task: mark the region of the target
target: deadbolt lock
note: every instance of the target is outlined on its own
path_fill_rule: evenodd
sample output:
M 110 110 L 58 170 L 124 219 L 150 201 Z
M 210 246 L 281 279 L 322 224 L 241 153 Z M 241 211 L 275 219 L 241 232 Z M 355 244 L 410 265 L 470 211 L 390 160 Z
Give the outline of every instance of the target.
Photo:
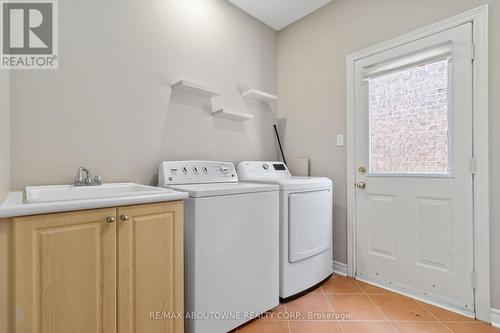
M 366 167 L 362 166 L 358 168 L 359 173 L 362 174 L 366 174 L 367 170 Z

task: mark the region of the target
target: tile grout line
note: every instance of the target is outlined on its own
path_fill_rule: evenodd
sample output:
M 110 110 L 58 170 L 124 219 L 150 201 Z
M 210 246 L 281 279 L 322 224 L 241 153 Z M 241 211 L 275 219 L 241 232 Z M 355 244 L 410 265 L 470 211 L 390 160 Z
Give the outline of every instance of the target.
M 430 314 L 433 317 L 449 331 L 453 333 L 453 331 L 443 322 L 436 316 L 430 311 L 425 308 L 420 302 L 414 299 L 410 298 L 411 299 L 426 312 Z
M 287 320 L 288 330 L 289 333 L 292 333 L 290 321 L 288 316 Z M 288 313 L 288 309 L 287 308 L 286 303 L 283 303 L 283 304 L 285 308 L 285 312 Z
M 370 296 L 361 286 L 356 279 L 353 278 L 354 281 L 360 290 L 366 295 L 369 300 L 384 317 L 385 318 L 386 318 L 389 323 L 389 324 L 395 331 L 396 332 L 401 332 L 387 316 L 382 310 L 373 300 Z
M 334 311 L 333 307 L 329 301 L 329 300 L 326 294 L 321 286 L 320 286 L 322 293 L 328 304 L 333 313 L 334 316 L 335 314 L 335 309 Z M 338 321 L 339 326 L 342 333 L 345 333 L 345 331 L 342 325 L 342 321 Z
M 394 294 L 396 294 L 407 298 L 411 300 L 424 310 L 427 313 L 436 320 L 436 321 L 418 321 L 421 322 L 433 323 L 437 322 L 444 326 L 449 332 L 453 333 L 453 331 L 442 321 L 431 312 L 428 310 L 421 304 L 416 300 L 410 297 L 396 293 Z M 365 293 L 373 304 L 378 308 L 378 307 L 374 302 L 369 294 Z M 395 327 L 397 331 L 400 332 L 400 330 L 396 328 L 395 326 L 391 320 L 389 320 L 389 321 L 393 327 Z M 386 317 L 385 313 L 380 309 L 379 309 L 383 314 Z M 403 322 L 414 322 L 412 321 L 400 321 Z M 359 284 L 357 280 L 355 280 L 358 285 L 359 287 Z

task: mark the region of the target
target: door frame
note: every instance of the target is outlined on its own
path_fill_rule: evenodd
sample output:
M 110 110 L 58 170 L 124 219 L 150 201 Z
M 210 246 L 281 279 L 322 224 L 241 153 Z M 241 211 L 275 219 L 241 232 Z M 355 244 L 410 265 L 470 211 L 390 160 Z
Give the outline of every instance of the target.
M 473 142 L 473 152 L 475 161 L 473 190 L 474 268 L 476 279 L 474 297 L 476 317 L 483 321 L 490 322 L 490 272 L 489 219 L 489 171 L 488 158 L 489 153 L 488 128 L 488 5 L 484 5 L 450 18 L 351 54 L 346 56 L 346 105 L 347 109 L 346 136 L 347 164 L 347 219 L 348 253 L 347 272 L 348 276 L 354 277 L 356 270 L 357 251 L 355 190 L 354 186 L 356 174 L 355 167 L 355 62 L 366 57 L 394 48 L 466 23 L 471 22 L 473 27 Z

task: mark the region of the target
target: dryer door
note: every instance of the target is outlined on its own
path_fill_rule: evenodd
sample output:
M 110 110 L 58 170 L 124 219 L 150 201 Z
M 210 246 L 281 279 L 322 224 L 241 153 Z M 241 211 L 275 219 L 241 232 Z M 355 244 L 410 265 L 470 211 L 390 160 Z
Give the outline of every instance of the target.
M 320 191 L 316 191 L 290 194 L 288 199 L 289 209 L 288 213 L 289 229 L 289 262 L 293 263 L 311 257 L 330 249 L 332 244 L 332 195 L 330 190 L 324 190 Z

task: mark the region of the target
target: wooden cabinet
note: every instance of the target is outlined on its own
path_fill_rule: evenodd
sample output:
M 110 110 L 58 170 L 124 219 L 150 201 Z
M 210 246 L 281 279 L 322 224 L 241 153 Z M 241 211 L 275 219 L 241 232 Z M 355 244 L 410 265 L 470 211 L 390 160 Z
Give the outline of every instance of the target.
M 13 313 L 14 333 L 48 332 L 53 333 L 141 333 L 183 333 L 183 320 L 153 319 L 151 313 L 160 312 L 167 314 L 183 312 L 183 210 L 181 201 L 24 217 L 13 219 Z
M 106 217 L 116 215 L 116 209 L 102 209 L 78 212 L 26 217 L 14 219 L 14 296 L 15 332 L 69 332 L 76 333 L 115 332 L 115 322 L 109 318 L 116 318 L 116 223 L 106 223 Z
M 184 305 L 183 300 L 184 291 L 183 282 L 183 228 L 182 219 L 183 209 L 181 201 L 170 205 L 161 204 L 138 206 L 122 207 L 118 209 L 118 269 L 118 333 L 139 333 L 143 332 L 154 333 L 167 332 L 178 333 L 183 332 L 183 318 L 168 320 L 165 316 L 183 312 Z M 155 320 L 157 312 L 162 313 Z

